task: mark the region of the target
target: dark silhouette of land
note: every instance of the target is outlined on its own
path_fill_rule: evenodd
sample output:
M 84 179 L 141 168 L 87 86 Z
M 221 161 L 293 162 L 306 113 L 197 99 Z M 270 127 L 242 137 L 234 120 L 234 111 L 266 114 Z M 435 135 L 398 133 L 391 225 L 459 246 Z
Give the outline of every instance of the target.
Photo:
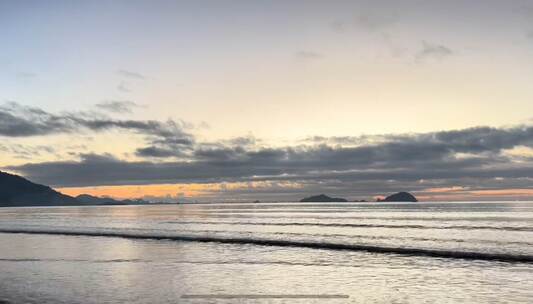
M 349 201 L 343 198 L 330 197 L 324 194 L 319 194 L 321 195 L 312 196 L 301 199 L 300 202 L 347 202 Z
M 387 196 L 385 199 L 381 200 L 379 199 L 376 201 L 381 202 L 418 202 L 418 201 L 415 197 L 415 196 L 407 192 L 400 192 Z
M 388 196 L 384 199 L 377 199 L 377 202 L 416 202 L 418 201 L 415 196 L 407 192 L 399 192 Z M 300 200 L 300 202 L 346 202 L 349 201 L 343 198 L 330 197 L 324 194 L 319 195 L 311 196 Z M 356 200 L 353 202 L 367 202 L 364 200 Z
M 63 194 L 47 186 L 32 182 L 20 176 L 0 171 L 0 207 L 40 206 L 70 206 L 93 205 L 132 205 L 147 204 L 150 202 L 139 199 L 135 200 L 118 200 L 110 198 L 102 198 L 84 194 L 74 197 Z
M 95 205 L 138 205 L 147 204 L 150 202 L 140 199 L 130 200 L 132 199 L 119 200 L 108 197 L 99 197 L 86 194 L 82 194 L 75 197 L 78 201 L 88 204 Z
M 58 192 L 47 186 L 34 183 L 29 181 L 22 177 L 0 171 L 0 206 L 48 206 L 52 205 L 56 206 L 79 205 L 84 205 L 72 197 Z

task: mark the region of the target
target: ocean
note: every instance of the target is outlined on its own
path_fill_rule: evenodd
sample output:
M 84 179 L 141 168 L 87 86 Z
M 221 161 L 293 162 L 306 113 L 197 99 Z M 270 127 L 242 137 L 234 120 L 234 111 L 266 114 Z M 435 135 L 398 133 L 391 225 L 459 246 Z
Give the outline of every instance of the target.
M 0 303 L 533 303 L 533 202 L 439 202 L 439 203 L 246 203 L 79 207 L 0 208 Z

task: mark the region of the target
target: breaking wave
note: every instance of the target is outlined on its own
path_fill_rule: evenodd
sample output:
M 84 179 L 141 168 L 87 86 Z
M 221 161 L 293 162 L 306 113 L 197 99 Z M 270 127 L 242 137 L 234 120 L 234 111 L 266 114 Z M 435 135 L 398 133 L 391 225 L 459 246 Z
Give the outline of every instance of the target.
M 533 263 L 533 255 L 501 253 L 476 252 L 470 251 L 457 251 L 434 249 L 397 247 L 377 246 L 372 245 L 306 241 L 269 239 L 242 237 L 231 237 L 176 235 L 134 233 L 114 231 L 97 231 L 67 230 L 7 229 L 1 228 L 0 233 L 46 234 L 51 235 L 83 236 L 98 237 L 115 237 L 135 239 L 170 240 L 174 241 L 193 242 L 211 242 L 229 244 L 236 244 L 266 246 L 291 247 L 316 249 L 333 250 L 363 251 L 365 252 L 385 254 L 393 254 L 442 258 L 512 262 Z

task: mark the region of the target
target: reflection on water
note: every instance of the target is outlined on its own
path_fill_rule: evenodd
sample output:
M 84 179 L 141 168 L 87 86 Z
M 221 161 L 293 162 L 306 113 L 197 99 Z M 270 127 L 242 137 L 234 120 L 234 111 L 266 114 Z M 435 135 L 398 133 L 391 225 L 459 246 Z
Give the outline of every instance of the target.
M 533 301 L 533 262 L 503 262 L 496 259 L 441 257 L 360 250 L 356 248 L 385 248 L 449 252 L 464 252 L 490 256 L 533 257 L 533 203 L 501 203 L 458 203 L 388 204 L 340 203 L 328 204 L 208 204 L 204 205 L 13 208 L 0 208 L 0 231 L 65 232 L 79 232 L 78 235 L 57 235 L 0 233 L 0 300 L 25 303 L 165 303 L 188 302 L 192 303 L 219 302 L 234 303 L 237 299 L 184 299 L 182 295 L 318 295 L 346 295 L 350 298 L 310 299 L 239 299 L 244 303 L 349 303 L 386 303 L 459 302 L 482 303 L 505 302 L 525 303 Z M 322 249 L 299 246 L 262 246 L 256 240 L 268 240 L 274 242 L 324 244 Z M 217 238 L 221 240 L 250 240 L 237 243 L 175 241 L 180 236 L 190 238 Z M 330 250 L 328 244 L 350 245 L 353 250 Z M 94 236 L 100 234 L 142 236 L 143 239 Z M 168 239 L 150 239 L 151 236 L 166 236 Z

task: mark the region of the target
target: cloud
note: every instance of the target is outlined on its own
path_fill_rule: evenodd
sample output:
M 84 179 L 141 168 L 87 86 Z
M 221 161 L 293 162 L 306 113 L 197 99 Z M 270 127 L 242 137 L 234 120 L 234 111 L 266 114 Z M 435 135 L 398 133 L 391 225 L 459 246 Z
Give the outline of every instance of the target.
M 530 185 L 533 178 L 533 166 L 489 167 L 473 166 L 463 162 L 447 164 L 439 164 L 436 169 L 430 164 L 407 167 L 343 171 L 327 170 L 318 170 L 310 163 L 283 167 L 288 163 L 277 160 L 272 164 L 264 160 L 258 162 L 230 160 L 223 162 L 206 161 L 192 162 L 168 162 L 164 163 L 144 162 L 127 162 L 105 157 L 86 157 L 78 162 L 54 162 L 26 165 L 7 168 L 24 174 L 34 180 L 58 186 L 136 185 L 151 184 L 192 183 L 249 182 L 272 181 L 297 183 L 303 186 L 299 193 L 333 192 L 344 195 L 370 195 L 387 191 L 408 190 L 419 190 L 438 186 L 443 187 L 458 185 L 467 186 L 475 189 L 491 187 L 513 187 Z M 270 195 L 278 195 L 270 191 Z M 501 178 L 496 182 L 495 177 Z
M 116 72 L 120 75 L 120 76 L 131 79 L 145 80 L 146 78 L 145 76 L 139 73 L 121 69 Z
M 194 144 L 194 136 L 184 130 L 188 125 L 180 121 L 170 120 L 165 121 L 147 120 L 125 120 L 115 119 L 95 113 L 87 112 L 53 114 L 38 108 L 23 106 L 13 102 L 4 105 L 0 106 L 0 136 L 9 137 L 23 137 L 78 133 L 86 131 L 93 132 L 100 132 L 115 129 L 119 129 L 136 133 L 145 136 L 146 140 L 152 145 L 160 145 L 174 148 L 188 146 Z M 125 105 L 118 103 L 119 107 L 123 107 Z
M 419 62 L 430 59 L 441 59 L 452 55 L 455 53 L 451 49 L 443 45 L 438 44 L 430 43 L 426 41 L 422 41 L 422 49 L 418 51 L 415 55 L 415 60 Z
M 294 54 L 298 58 L 306 60 L 314 60 L 323 58 L 324 56 L 323 54 L 311 51 L 300 51 Z
M 118 100 L 109 100 L 111 101 L 107 101 L 94 105 L 98 108 L 107 111 L 115 113 L 131 113 L 133 108 L 139 107 L 140 106 L 136 103 L 131 101 L 125 100 L 122 101 Z
M 227 143 L 233 146 L 253 146 L 259 143 L 261 141 L 260 140 L 251 135 L 248 136 L 236 137 L 228 140 Z
M 338 33 L 343 33 L 347 30 L 347 26 L 348 26 L 346 22 L 341 20 L 338 20 L 331 22 L 330 25 L 333 30 L 334 31 Z
M 153 146 L 147 146 L 149 147 L 138 148 L 135 153 L 137 156 L 144 157 L 161 158 L 165 158 L 179 156 L 183 155 L 180 150 L 175 149 Z
M 17 77 L 23 79 L 32 79 L 38 76 L 37 75 L 37 74 L 29 72 L 20 72 L 16 74 Z
M 82 155 L 79 161 L 46 162 L 12 166 L 7 169 L 19 172 L 34 180 L 56 186 L 135 185 L 173 183 L 271 182 L 294 183 L 300 185 L 284 192 L 279 189 L 262 189 L 264 196 L 292 195 L 297 196 L 304 194 L 323 192 L 360 197 L 389 191 L 406 190 L 422 191 L 427 188 L 462 186 L 474 189 L 498 189 L 513 187 L 527 187 L 533 179 L 533 162 L 527 159 L 517 162 L 503 152 L 516 146 L 533 147 L 533 126 L 518 126 L 511 128 L 498 128 L 482 127 L 459 130 L 405 135 L 382 135 L 378 141 L 346 141 L 356 146 L 329 145 L 325 144 L 292 146 L 279 148 L 259 146 L 252 144 L 244 145 L 224 143 L 201 144 L 197 143 L 188 149 L 184 160 L 159 162 L 145 161 L 129 162 L 108 156 Z M 177 156 L 180 150 L 143 148 L 137 152 L 153 157 Z M 244 189 L 242 195 L 252 195 Z
M 29 160 L 42 155 L 43 154 L 55 154 L 55 148 L 44 145 L 30 145 L 16 144 L 12 143 L 7 145 L 0 143 L 0 151 L 14 156 L 14 158 L 21 159 L 27 159 Z
M 336 32 L 341 33 L 345 32 L 351 29 L 361 30 L 369 32 L 375 32 L 384 30 L 389 28 L 398 22 L 398 18 L 397 14 L 393 11 L 388 11 L 382 10 L 378 11 L 366 9 L 362 9 L 364 11 L 356 15 L 352 18 L 348 18 L 341 20 L 336 20 L 330 23 L 331 28 Z
M 44 135 L 55 133 L 62 133 L 67 132 L 72 128 L 69 122 L 65 121 L 58 117 L 37 108 L 27 107 L 23 107 L 13 102 L 9 102 L 0 106 L 0 136 L 17 137 Z
M 129 93 L 127 92 L 131 92 L 131 91 L 128 87 L 126 83 L 122 81 L 122 83 L 121 81 L 117 87 L 118 90 L 122 92 Z
M 386 14 L 382 12 L 380 13 L 375 13 L 367 12 L 359 15 L 354 18 L 354 26 L 365 30 L 372 31 L 380 30 L 391 26 L 397 22 L 397 18 L 393 13 Z

